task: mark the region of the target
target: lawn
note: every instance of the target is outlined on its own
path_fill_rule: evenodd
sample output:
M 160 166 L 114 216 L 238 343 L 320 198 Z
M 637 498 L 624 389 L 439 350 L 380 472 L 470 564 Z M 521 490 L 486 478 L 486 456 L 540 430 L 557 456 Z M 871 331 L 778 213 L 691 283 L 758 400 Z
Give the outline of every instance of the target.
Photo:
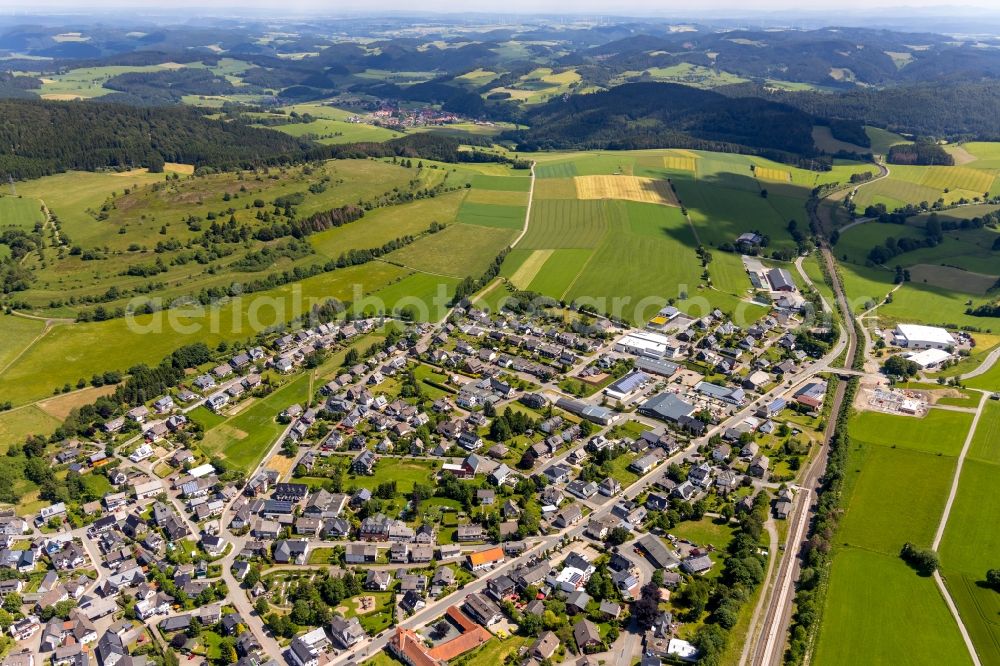
M 309 399 L 309 374 L 303 374 L 274 391 L 266 397 L 256 401 L 253 405 L 206 432 L 201 447 L 211 455 L 221 454 L 232 465 L 245 471 L 253 469 L 286 426 L 276 422 L 276 416 L 287 407 L 297 403 L 305 406 Z
M 372 611 L 362 614 L 358 614 L 354 598 L 345 599 L 339 608 L 343 612 L 343 616 L 348 619 L 357 617 L 362 626 L 369 634 L 374 636 L 390 626 L 392 622 L 392 606 L 393 592 L 366 592 L 359 596 L 373 596 L 375 601 L 375 606 Z
M 958 456 L 972 422 L 972 414 L 943 410 L 932 409 L 926 417 L 900 416 L 868 411 L 859 413 L 852 418 L 850 426 L 852 441 L 868 443 L 932 453 L 942 453 L 949 456 Z
M 420 483 L 427 485 L 433 485 L 433 478 L 437 470 L 437 463 L 430 461 L 401 459 L 397 458 L 384 458 L 377 463 L 373 476 L 350 476 L 347 485 L 362 488 L 375 489 L 379 484 L 391 481 L 397 482 L 397 490 L 400 495 L 411 493 L 414 483 Z
M 187 413 L 189 419 L 200 424 L 206 432 L 224 423 L 228 419 L 223 415 L 219 414 L 209 409 L 205 405 L 201 405 Z
M 813 662 L 818 666 L 838 666 L 844 664 L 862 663 L 872 666 L 897 666 L 902 660 L 910 666 L 928 666 L 969 664 L 970 660 L 956 625 L 932 579 L 920 577 L 894 554 L 889 555 L 854 549 L 845 549 L 836 553 L 833 560 L 822 625 Z
M 700 546 L 713 546 L 717 552 L 724 552 L 734 537 L 734 528 L 732 524 L 720 523 L 709 517 L 704 517 L 697 521 L 684 521 L 671 528 L 670 533 L 679 538 L 686 539 Z
M 507 663 L 508 658 L 516 654 L 522 649 L 530 645 L 534 639 L 514 635 L 504 639 L 495 637 L 474 651 L 463 656 L 459 659 L 454 660 L 454 663 L 460 663 L 464 666 L 496 666 Z

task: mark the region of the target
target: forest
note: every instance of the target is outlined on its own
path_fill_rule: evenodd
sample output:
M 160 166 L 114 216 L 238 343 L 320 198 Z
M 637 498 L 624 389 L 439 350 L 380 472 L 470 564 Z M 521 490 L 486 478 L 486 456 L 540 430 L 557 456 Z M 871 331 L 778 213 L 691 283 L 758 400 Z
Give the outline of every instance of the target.
M 811 133 L 816 120 L 809 114 L 787 105 L 746 97 L 728 98 L 718 93 L 670 83 L 635 83 L 620 86 L 598 93 L 558 98 L 528 112 L 525 118 L 531 129 L 508 135 L 519 140 L 520 150 L 561 148 L 592 149 L 634 149 L 658 147 L 677 147 L 732 151 L 741 145 L 761 154 L 810 156 L 816 153 Z

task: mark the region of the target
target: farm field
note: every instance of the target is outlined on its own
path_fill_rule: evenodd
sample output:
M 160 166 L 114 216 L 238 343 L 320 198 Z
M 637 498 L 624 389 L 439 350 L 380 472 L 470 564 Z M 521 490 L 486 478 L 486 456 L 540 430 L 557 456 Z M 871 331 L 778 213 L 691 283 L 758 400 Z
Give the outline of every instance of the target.
M 460 206 L 457 221 L 470 225 L 503 229 L 515 229 L 520 230 L 524 225 L 526 205 L 505 205 L 486 203 L 478 203 L 467 200 Z
M 920 418 L 894 415 L 870 411 L 860 412 L 851 420 L 851 434 L 852 440 L 902 449 L 908 449 L 930 453 L 941 453 L 947 456 L 958 456 L 972 421 L 972 414 L 938 409 L 932 409 L 926 417 Z
M 856 549 L 846 549 L 837 552 L 833 560 L 822 625 L 813 661 L 818 666 L 834 666 L 855 662 L 861 652 L 865 665 L 895 666 L 903 654 L 907 655 L 906 663 L 916 666 L 936 666 L 943 663 L 959 665 L 971 663 L 955 622 L 948 611 L 933 580 L 920 577 L 894 554 L 890 555 Z
M 4 371 L 44 330 L 45 323 L 39 320 L 7 315 L 2 315 L 0 319 L 0 338 L 4 339 L 4 343 L 0 348 L 0 374 Z
M 309 241 L 319 254 L 333 259 L 350 250 L 377 247 L 396 238 L 406 235 L 416 235 L 425 231 L 435 222 L 444 225 L 454 223 L 466 192 L 458 191 L 430 199 L 423 199 L 411 203 L 377 209 L 367 214 L 361 220 L 336 228 L 329 229 L 309 236 Z
M 861 444 L 861 451 L 852 451 L 852 470 L 860 467 L 861 473 L 851 471 L 853 487 L 837 537 L 837 543 L 847 547 L 873 550 L 895 557 L 905 542 L 909 541 L 923 547 L 930 545 L 947 497 L 956 461 L 954 457 L 933 455 L 925 452 L 897 449 L 876 445 Z M 852 446 L 858 445 L 852 439 Z
M 737 256 L 713 253 L 718 269 L 710 265 L 717 291 L 706 293 L 694 252 L 699 242 L 710 246 L 732 241 L 747 228 L 747 220 L 770 237 L 772 247 L 792 245 L 787 231 L 788 219 L 804 219 L 805 189 L 793 184 L 800 178 L 816 178 L 794 168 L 783 169 L 794 183 L 777 183 L 783 193 L 764 198 L 750 168 L 779 170 L 781 166 L 764 160 L 695 151 L 638 151 L 618 153 L 541 154 L 536 171 L 538 178 L 529 229 L 508 261 L 518 264 L 503 273 L 519 287 L 564 299 L 595 298 L 605 303 L 613 296 L 627 297 L 634 303 L 648 296 L 677 299 L 683 307 L 702 307 L 702 301 L 727 309 L 745 308 L 751 320 L 759 315 L 754 306 L 737 301 L 751 286 Z M 669 177 L 691 219 L 690 224 L 677 208 L 628 200 L 629 193 L 610 190 L 610 183 L 627 181 L 631 174 L 665 184 Z M 838 164 L 836 178 L 857 166 Z M 628 315 L 638 321 L 640 313 Z
M 48 436 L 63 422 L 50 415 L 35 405 L 29 405 L 24 407 L 0 413 L 0 454 L 5 453 L 13 443 L 22 443 L 28 435 L 37 435 Z
M 386 261 L 414 270 L 460 279 L 469 276 L 479 276 L 500 252 L 518 234 L 514 229 L 484 227 L 465 224 L 455 224 L 435 234 L 423 238 L 384 257 Z
M 415 321 L 439 321 L 446 315 L 448 308 L 447 304 L 454 292 L 459 279 L 423 273 L 413 273 L 353 303 L 352 310 L 358 313 L 372 313 L 381 312 L 405 314 Z
M 974 437 L 967 455 L 969 459 L 974 459 L 984 462 L 1000 465 L 1000 401 L 987 400 Z
M 866 664 L 896 664 L 901 649 L 913 656 L 909 663 L 965 663 L 969 660 L 956 625 L 931 578 L 920 577 L 897 556 L 906 540 L 922 547 L 930 547 L 947 498 L 956 461 L 953 455 L 932 453 L 936 450 L 954 448 L 950 441 L 964 436 L 971 419 L 950 425 L 956 430 L 942 447 L 937 441 L 944 433 L 948 418 L 936 416 L 933 427 L 904 426 L 901 433 L 883 431 L 902 423 L 862 413 L 851 418 L 851 443 L 844 488 L 845 512 L 834 540 L 836 544 L 815 660 L 817 664 L 841 664 L 849 651 L 864 645 Z M 906 447 L 893 445 L 897 439 L 909 441 Z
M 995 591 L 983 587 L 986 570 L 996 567 L 995 556 L 1000 550 L 1000 531 L 996 530 L 996 517 L 1000 511 L 1000 497 L 994 490 L 1000 478 L 1000 465 L 969 458 L 963 467 L 957 496 L 948 520 L 940 550 L 942 572 L 984 664 L 997 662 L 1000 658 L 1000 599 Z
M 603 242 L 612 223 L 611 219 L 623 213 L 623 205 L 617 202 L 594 200 L 587 201 L 575 199 L 538 199 L 533 204 L 530 224 L 527 232 L 518 245 L 519 248 L 528 249 L 595 248 Z
M 668 183 L 662 180 L 629 176 L 579 176 L 574 179 L 578 198 L 582 200 L 605 199 L 625 200 L 656 204 L 677 205 L 677 200 Z
M 34 198 L 8 196 L 0 196 L 0 229 L 11 226 L 22 228 L 29 230 L 33 229 L 35 224 L 44 222 L 44 216 L 41 211 L 41 202 Z
M 215 308 L 194 308 L 183 313 L 175 310 L 137 317 L 133 320 L 121 319 L 56 327 L 0 376 L 0 401 L 9 399 L 19 404 L 51 395 L 54 387 L 112 369 L 124 370 L 139 362 L 154 364 L 181 345 L 200 340 L 212 345 L 222 340 L 235 341 L 251 338 L 258 326 L 269 326 L 307 311 L 312 305 L 334 297 L 345 301 L 376 291 L 409 272 L 378 261 L 365 265 L 342 269 L 256 294 L 251 298 L 237 298 Z
M 275 126 L 271 128 L 291 136 L 308 138 L 327 145 L 361 142 L 379 142 L 403 136 L 402 133 L 383 127 L 362 123 L 339 120 L 321 118 L 308 123 L 297 123 Z

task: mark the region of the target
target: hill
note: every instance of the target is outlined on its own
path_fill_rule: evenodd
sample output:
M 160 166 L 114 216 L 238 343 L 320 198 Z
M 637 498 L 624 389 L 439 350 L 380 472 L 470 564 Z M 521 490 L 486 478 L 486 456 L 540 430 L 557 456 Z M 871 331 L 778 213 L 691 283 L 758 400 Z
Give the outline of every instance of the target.
M 526 120 L 531 129 L 510 136 L 519 140 L 521 149 L 571 148 L 580 149 L 633 149 L 657 147 L 682 147 L 729 151 L 737 147 L 747 147 L 758 152 L 780 152 L 807 156 L 815 154 L 811 131 L 816 121 L 811 115 L 793 107 L 757 98 L 728 98 L 718 93 L 670 83 L 634 83 L 591 94 L 575 95 L 554 100 L 526 113 Z
M 254 128 L 239 122 L 226 122 L 207 118 L 204 112 L 188 107 L 139 108 L 110 104 L 8 100 L 0 102 L 0 172 L 18 178 L 33 178 L 71 169 L 88 170 L 137 166 L 162 167 L 163 161 L 186 163 L 198 166 L 223 166 L 253 163 L 258 160 L 300 153 L 305 145 L 296 139 L 271 130 Z

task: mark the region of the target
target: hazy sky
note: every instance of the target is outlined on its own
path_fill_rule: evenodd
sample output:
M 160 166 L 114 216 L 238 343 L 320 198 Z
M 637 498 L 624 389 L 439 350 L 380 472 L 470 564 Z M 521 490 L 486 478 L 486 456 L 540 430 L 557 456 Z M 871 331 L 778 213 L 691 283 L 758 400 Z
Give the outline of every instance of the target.
M 701 0 L 697 2 L 670 0 L 545 0 L 466 0 L 459 2 L 452 0 L 381 0 L 375 3 L 368 0 L 27 0 L 0 0 L 0 13 L 22 12 L 67 11 L 85 14 L 86 8 L 103 9 L 128 9 L 133 15 L 140 15 L 146 10 L 166 9 L 170 10 L 189 9 L 204 14 L 220 14 L 239 9 L 279 14 L 298 14 L 309 12 L 335 15 L 344 11 L 434 11 L 438 12 L 475 11 L 490 13 L 582 13 L 693 16 L 720 12 L 744 15 L 762 11 L 791 11 L 797 13 L 813 10 L 822 13 L 850 10 L 876 14 L 885 9 L 897 11 L 906 7 L 939 10 L 930 12 L 946 16 L 951 13 L 965 13 L 974 9 L 992 9 L 994 13 L 999 11 L 997 0 L 963 0 L 952 2 L 937 0 L 766 0 Z

